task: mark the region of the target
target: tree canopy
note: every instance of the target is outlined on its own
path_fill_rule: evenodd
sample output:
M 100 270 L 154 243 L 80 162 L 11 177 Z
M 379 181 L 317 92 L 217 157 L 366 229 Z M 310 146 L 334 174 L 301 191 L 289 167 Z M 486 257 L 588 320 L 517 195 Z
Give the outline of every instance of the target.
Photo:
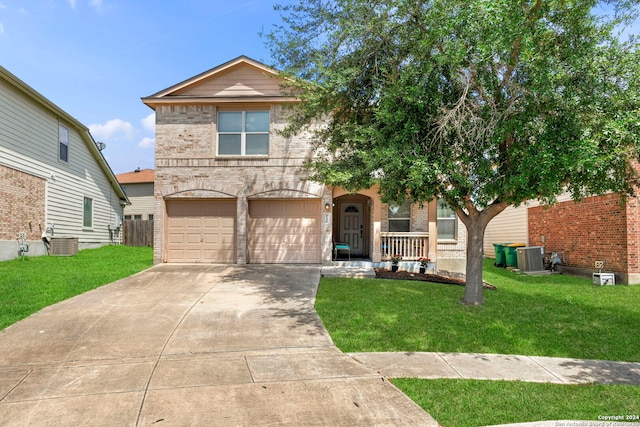
M 630 196 L 640 181 L 637 168 L 640 122 L 638 49 L 635 37 L 623 38 L 619 32 L 637 17 L 638 1 L 554 0 L 430 0 L 302 0 L 296 5 L 278 6 L 284 22 L 267 36 L 277 66 L 292 78 L 290 89 L 303 101 L 295 108 L 289 132 L 296 132 L 324 116 L 328 123 L 316 132 L 317 156 L 308 164 L 314 180 L 355 191 L 378 183 L 384 201 L 399 201 L 406 197 L 417 203 L 441 198 L 454 209 L 467 228 L 467 288 L 463 304 L 482 303 L 482 241 L 487 223 L 508 206 L 535 199 L 553 203 L 558 195 L 568 191 L 575 199 L 611 191 Z

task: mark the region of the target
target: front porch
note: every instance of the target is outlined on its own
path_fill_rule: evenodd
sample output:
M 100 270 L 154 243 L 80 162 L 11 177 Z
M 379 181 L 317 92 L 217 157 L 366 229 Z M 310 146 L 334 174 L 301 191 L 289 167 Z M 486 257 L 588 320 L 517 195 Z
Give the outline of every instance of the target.
M 348 260 L 371 262 L 385 265 L 390 264 L 391 256 L 400 256 L 403 262 L 414 264 L 417 272 L 419 259 L 428 258 L 435 261 L 437 256 L 437 222 L 436 201 L 431 202 L 423 206 L 404 204 L 402 210 L 382 202 L 375 188 L 364 190 L 356 194 L 348 193 L 342 189 L 333 188 L 331 204 L 327 203 L 325 208 L 331 217 L 331 261 L 337 260 L 341 262 Z

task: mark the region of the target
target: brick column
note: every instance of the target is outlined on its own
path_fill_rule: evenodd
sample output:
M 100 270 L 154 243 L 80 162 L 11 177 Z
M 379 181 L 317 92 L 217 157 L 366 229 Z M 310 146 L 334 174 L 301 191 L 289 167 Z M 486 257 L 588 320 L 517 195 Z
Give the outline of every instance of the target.
M 245 194 L 240 194 L 237 199 L 236 235 L 237 257 L 237 264 L 242 265 L 247 264 L 247 249 L 248 227 L 248 201 Z

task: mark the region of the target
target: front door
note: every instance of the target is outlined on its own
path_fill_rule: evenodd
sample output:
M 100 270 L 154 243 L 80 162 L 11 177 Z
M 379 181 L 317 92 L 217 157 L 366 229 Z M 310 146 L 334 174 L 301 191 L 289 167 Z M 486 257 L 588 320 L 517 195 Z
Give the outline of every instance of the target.
M 363 219 L 364 219 L 363 210 L 364 204 L 360 202 L 341 203 L 340 235 L 341 237 L 341 242 L 345 242 L 349 244 L 351 249 L 351 255 L 359 256 L 363 255 L 364 230 Z

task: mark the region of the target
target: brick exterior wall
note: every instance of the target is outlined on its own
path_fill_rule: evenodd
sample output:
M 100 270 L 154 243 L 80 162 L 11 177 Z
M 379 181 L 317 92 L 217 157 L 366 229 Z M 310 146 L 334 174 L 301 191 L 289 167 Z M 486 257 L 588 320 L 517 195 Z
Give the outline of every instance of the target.
M 28 240 L 40 240 L 42 231 L 41 227 L 45 227 L 45 210 L 46 180 L 11 168 L 0 165 L 0 212 L 0 240 L 17 240 L 18 232 L 25 232 Z
M 618 194 L 609 194 L 604 196 L 590 197 L 579 202 L 567 201 L 551 207 L 543 206 L 528 208 L 529 246 L 545 246 L 547 252 L 564 251 L 568 266 L 593 270 L 595 260 L 605 261 L 605 270 L 627 274 L 640 272 L 639 263 L 638 231 L 640 231 L 638 213 L 638 200 L 634 198 L 627 201 L 626 205 L 622 204 Z M 546 240 L 543 245 L 542 235 Z
M 155 217 L 154 238 L 154 260 L 161 263 L 164 259 L 165 205 L 167 198 L 236 198 L 238 210 L 236 227 L 237 231 L 237 263 L 246 263 L 246 235 L 248 198 L 322 198 L 322 204 L 331 203 L 331 191 L 324 186 L 307 180 L 301 167 L 312 152 L 312 146 L 308 135 L 298 135 L 288 139 L 274 131 L 286 127 L 285 105 L 274 104 L 269 106 L 271 125 L 269 156 L 217 156 L 217 129 L 216 124 L 218 107 L 214 105 L 177 105 L 159 106 L 156 110 Z M 330 258 L 330 238 L 323 245 Z M 257 107 L 246 106 L 247 111 Z

